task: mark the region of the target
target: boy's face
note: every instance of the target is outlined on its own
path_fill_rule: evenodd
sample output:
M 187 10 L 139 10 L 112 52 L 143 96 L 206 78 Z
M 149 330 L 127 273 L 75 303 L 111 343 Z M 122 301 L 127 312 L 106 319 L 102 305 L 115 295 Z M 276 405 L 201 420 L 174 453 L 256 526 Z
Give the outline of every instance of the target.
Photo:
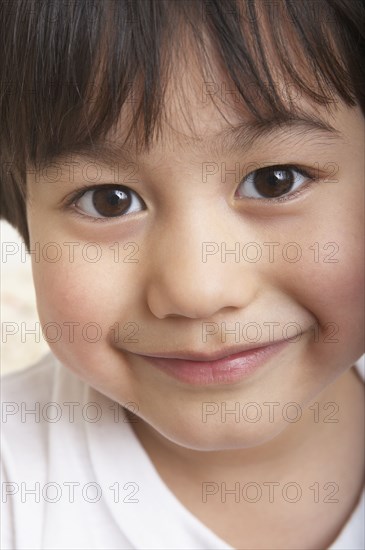
M 71 158 L 58 159 L 58 174 L 54 166 L 37 175 L 28 173 L 28 219 L 32 250 L 38 247 L 39 255 L 32 254 L 35 286 L 41 324 L 51 323 L 46 331 L 52 351 L 62 362 L 92 386 L 119 403 L 135 402 L 134 412 L 171 441 L 190 448 L 206 450 L 252 447 L 271 439 L 289 425 L 282 412 L 290 401 L 302 406 L 315 398 L 363 354 L 363 327 L 364 119 L 359 108 L 349 109 L 338 103 L 332 115 L 324 108 L 315 109 L 299 99 L 307 113 L 315 113 L 338 130 L 338 138 L 301 127 L 277 130 L 258 140 L 236 147 L 228 140 L 219 148 L 217 134 L 229 126 L 204 94 L 203 82 L 190 90 L 189 107 L 195 130 L 189 129 L 178 103 L 169 99 L 169 123 L 164 126 L 162 136 L 149 153 L 127 163 L 120 155 L 119 166 L 73 155 L 74 165 L 61 164 Z M 156 368 L 145 355 L 180 357 L 184 354 L 230 354 L 297 335 L 301 334 L 250 375 L 235 382 L 188 384 Z M 254 184 L 248 174 L 270 165 L 290 165 L 295 171 L 275 174 L 280 179 L 296 178 L 293 190 L 282 195 L 303 191 L 287 201 L 248 197 L 255 193 L 270 192 L 270 178 L 261 171 Z M 106 193 L 91 191 L 103 183 L 129 187 L 133 195 L 112 194 L 109 203 Z M 90 190 L 77 203 L 77 207 L 64 205 L 75 191 L 86 184 Z M 132 196 L 132 203 L 123 215 L 92 221 L 94 217 L 121 212 Z M 238 125 L 242 120 L 227 106 L 228 121 Z M 279 403 L 274 423 L 270 419 L 268 403 Z M 255 415 L 262 410 L 259 422 L 246 422 L 242 414 Z M 312 182 L 297 169 L 305 170 L 319 180 Z M 236 410 L 239 402 L 240 418 L 222 411 Z M 223 80 L 213 90 L 227 90 Z M 249 403 L 255 403 L 253 410 L 243 409 Z

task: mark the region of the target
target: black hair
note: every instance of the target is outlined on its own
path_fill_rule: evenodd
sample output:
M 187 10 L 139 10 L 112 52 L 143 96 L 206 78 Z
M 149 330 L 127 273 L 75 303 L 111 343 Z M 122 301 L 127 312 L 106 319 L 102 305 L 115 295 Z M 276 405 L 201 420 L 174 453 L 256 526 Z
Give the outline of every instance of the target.
M 246 110 L 258 122 L 290 115 L 295 107 L 282 94 L 288 83 L 315 104 L 332 106 L 337 96 L 349 106 L 360 105 L 365 116 L 365 8 L 362 0 L 0 0 L 0 36 L 1 50 L 0 73 L 0 157 L 1 163 L 0 188 L 2 192 L 1 216 L 17 227 L 28 248 L 29 237 L 26 219 L 26 166 L 40 165 L 55 157 L 102 140 L 117 122 L 123 107 L 129 103 L 133 110 L 126 139 L 134 135 L 139 146 L 148 148 L 160 131 L 164 108 L 164 95 L 178 61 L 188 67 L 193 53 L 207 83 L 213 79 L 213 59 L 233 84 Z

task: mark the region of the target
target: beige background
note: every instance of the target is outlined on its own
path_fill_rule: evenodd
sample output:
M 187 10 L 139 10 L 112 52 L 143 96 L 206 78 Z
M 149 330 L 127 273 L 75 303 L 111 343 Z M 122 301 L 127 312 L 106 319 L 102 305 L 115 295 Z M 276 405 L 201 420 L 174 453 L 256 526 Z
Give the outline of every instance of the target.
M 32 277 L 30 256 L 22 257 L 21 246 L 26 250 L 17 232 L 7 223 L 1 220 L 0 225 L 1 263 L 0 261 L 1 281 L 1 374 L 24 368 L 34 363 L 50 349 L 43 338 L 36 309 L 36 303 Z M 3 253 L 7 243 L 15 243 L 18 252 L 10 256 Z M 18 330 L 14 335 L 6 334 L 7 329 Z M 37 334 L 26 334 L 26 330 L 36 330 Z

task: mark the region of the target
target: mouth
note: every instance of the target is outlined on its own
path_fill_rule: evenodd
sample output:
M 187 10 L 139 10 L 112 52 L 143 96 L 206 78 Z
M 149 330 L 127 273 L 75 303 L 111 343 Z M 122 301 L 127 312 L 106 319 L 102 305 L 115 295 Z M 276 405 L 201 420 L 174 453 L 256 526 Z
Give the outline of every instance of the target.
M 289 344 L 288 339 L 249 347 L 233 348 L 228 348 L 211 353 L 191 352 L 167 352 L 140 355 L 147 364 L 182 382 L 193 385 L 222 384 L 231 384 L 246 378 L 254 373 Z

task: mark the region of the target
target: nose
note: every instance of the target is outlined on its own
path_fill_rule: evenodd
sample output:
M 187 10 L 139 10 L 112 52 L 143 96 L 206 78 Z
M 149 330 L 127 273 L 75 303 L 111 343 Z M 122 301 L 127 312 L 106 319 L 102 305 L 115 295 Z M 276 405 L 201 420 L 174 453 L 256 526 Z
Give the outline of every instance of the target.
M 254 298 L 258 287 L 254 274 L 254 266 L 234 261 L 238 258 L 228 254 L 222 257 L 222 247 L 231 248 L 237 238 L 228 240 L 221 237 L 227 236 L 227 227 L 221 228 L 215 226 L 213 239 L 211 227 L 205 228 L 200 220 L 190 220 L 170 230 L 159 233 L 151 246 L 154 251 L 153 256 L 150 260 L 149 280 L 147 286 L 147 303 L 152 314 L 159 319 L 178 316 L 194 319 L 211 318 L 225 308 L 241 309 L 248 306 Z

